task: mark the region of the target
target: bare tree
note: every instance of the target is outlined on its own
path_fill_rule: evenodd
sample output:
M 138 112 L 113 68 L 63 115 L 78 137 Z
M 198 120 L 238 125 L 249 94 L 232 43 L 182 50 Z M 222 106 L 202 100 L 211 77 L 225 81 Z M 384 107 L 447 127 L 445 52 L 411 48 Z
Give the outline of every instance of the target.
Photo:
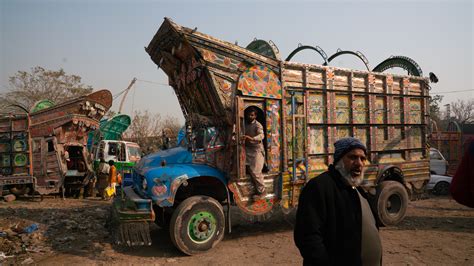
M 20 105 L 29 110 L 37 101 L 47 99 L 57 103 L 64 101 L 68 99 L 77 97 L 91 93 L 93 89 L 91 86 L 87 86 L 81 83 L 81 77 L 76 75 L 69 75 L 62 69 L 56 71 L 44 69 L 44 68 L 38 66 L 31 69 L 31 72 L 19 71 L 13 76 L 9 78 L 9 91 L 0 97 L 0 101 L 6 106 L 13 105 Z
M 153 152 L 163 148 L 165 139 L 170 141 L 166 144 L 173 146 L 175 145 L 178 132 L 181 126 L 177 123 L 177 119 L 173 117 L 166 117 L 163 119 L 160 114 L 155 114 L 151 113 L 148 111 L 135 111 L 131 124 L 127 131 L 124 134 L 124 139 L 130 140 L 138 143 L 146 154 L 147 153 Z
M 460 124 L 467 124 L 474 123 L 474 99 L 469 99 L 465 101 L 463 100 L 458 100 L 457 102 L 451 103 L 451 111 L 454 116 L 454 119 Z
M 147 110 L 143 112 L 141 111 L 135 111 L 131 124 L 127 131 L 124 134 L 126 138 L 135 139 L 144 139 L 149 137 L 158 136 L 160 135 L 160 131 L 161 117 L 159 114 L 152 114 Z

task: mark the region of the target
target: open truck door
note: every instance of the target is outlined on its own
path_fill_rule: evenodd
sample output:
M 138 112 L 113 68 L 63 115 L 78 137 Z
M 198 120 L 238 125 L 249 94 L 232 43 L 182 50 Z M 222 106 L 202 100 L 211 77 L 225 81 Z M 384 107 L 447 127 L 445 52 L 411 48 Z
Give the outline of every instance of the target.
M 279 194 L 277 190 L 278 186 L 278 178 L 274 175 L 270 173 L 268 165 L 268 151 L 267 139 L 269 134 L 265 128 L 268 121 L 266 121 L 266 103 L 264 99 L 244 97 L 236 96 L 235 116 L 236 120 L 235 125 L 236 151 L 235 161 L 236 175 L 229 183 L 229 188 L 233 193 L 234 199 L 238 206 L 246 213 L 253 215 L 259 215 L 264 214 L 272 210 L 275 201 Z M 257 111 L 257 120 L 261 123 L 264 128 L 265 137 L 263 141 L 265 149 L 265 163 L 262 172 L 267 193 L 266 197 L 262 199 L 254 201 L 251 197 L 256 193 L 255 182 L 247 171 L 246 162 L 246 150 L 245 143 L 242 139 L 245 135 L 246 118 L 245 115 L 248 107 L 254 107 Z

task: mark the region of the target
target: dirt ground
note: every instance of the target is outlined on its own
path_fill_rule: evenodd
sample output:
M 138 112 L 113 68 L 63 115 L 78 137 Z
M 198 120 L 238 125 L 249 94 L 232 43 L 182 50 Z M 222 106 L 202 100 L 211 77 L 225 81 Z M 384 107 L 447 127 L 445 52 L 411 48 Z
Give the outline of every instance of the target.
M 270 218 L 260 221 L 244 216 L 234 209 L 233 216 L 233 230 L 231 234 L 227 234 L 222 242 L 210 252 L 192 257 L 183 255 L 172 245 L 168 232 L 155 226 L 152 227 L 152 246 L 130 249 L 113 246 L 111 238 L 104 226 L 110 202 L 94 199 L 70 199 L 48 198 L 41 202 L 25 199 L 0 203 L 0 264 L 79 265 L 103 264 L 172 265 L 300 265 L 302 260 L 293 241 L 292 225 L 294 220 L 294 215 L 285 215 L 276 210 Z M 410 203 L 406 219 L 399 226 L 381 228 L 381 236 L 384 250 L 383 259 L 385 265 L 474 265 L 474 210 L 460 205 L 448 197 L 432 197 Z M 39 229 L 30 234 L 23 233 L 22 229 L 34 223 L 38 224 Z

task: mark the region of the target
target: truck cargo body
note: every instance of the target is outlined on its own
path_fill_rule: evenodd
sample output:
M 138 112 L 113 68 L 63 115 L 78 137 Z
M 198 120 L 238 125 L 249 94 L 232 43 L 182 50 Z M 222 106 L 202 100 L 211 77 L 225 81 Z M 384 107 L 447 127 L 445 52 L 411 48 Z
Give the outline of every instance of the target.
M 20 177 L 19 169 L 23 169 L 21 176 L 26 176 L 30 178 L 28 182 L 21 182 L 29 188 L 25 190 L 17 191 L 17 195 L 36 192 L 42 195 L 68 190 L 72 192 L 84 187 L 93 176 L 91 157 L 86 148 L 88 132 L 97 128 L 100 119 L 110 107 L 112 100 L 111 93 L 105 89 L 57 105 L 19 116 L 23 117 L 21 130 L 15 127 L 1 126 L 1 134 L 13 136 L 13 141 L 18 132 L 24 135 L 24 152 L 28 159 L 19 165 L 28 167 L 18 168 L 15 164 L 14 157 L 10 157 L 10 166 L 5 165 L 5 160 L 0 180 L 4 185 Z M 5 115 L 0 121 L 0 125 L 6 125 L 12 121 L 12 115 Z M 11 186 L 6 186 L 11 192 L 15 192 Z

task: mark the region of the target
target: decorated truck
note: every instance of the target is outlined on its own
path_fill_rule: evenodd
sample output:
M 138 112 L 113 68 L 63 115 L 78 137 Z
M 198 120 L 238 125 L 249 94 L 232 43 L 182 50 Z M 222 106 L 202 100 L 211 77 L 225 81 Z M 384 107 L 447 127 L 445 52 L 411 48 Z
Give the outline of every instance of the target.
M 387 59 L 372 70 L 362 71 L 328 66 L 331 60 L 341 54 L 352 54 L 365 59 L 360 53 L 341 51 L 328 58 L 319 47 L 309 47 L 323 56 L 324 63 L 320 65 L 291 62 L 291 57 L 306 47 L 299 47 L 285 60 L 281 59 L 277 47 L 271 42 L 256 39 L 245 48 L 178 25 L 166 18 L 146 49 L 151 58 L 167 75 L 177 97 L 186 120 L 188 147 L 177 147 L 145 157 L 135 166 L 133 177 L 134 185 L 125 189 L 125 197 L 115 200 L 113 212 L 116 243 L 130 245 L 151 244 L 148 224 L 154 222 L 169 229 L 171 240 L 179 250 L 190 255 L 209 250 L 222 240 L 226 229 L 231 232 L 231 205 L 236 206 L 248 215 L 271 215 L 271 210 L 278 207 L 288 212 L 297 207 L 299 194 L 306 183 L 326 170 L 333 160 L 334 142 L 342 137 L 353 136 L 359 138 L 368 148 L 368 159 L 363 186 L 373 197 L 378 220 L 385 225 L 395 225 L 405 217 L 408 201 L 420 195 L 429 179 L 429 152 L 427 144 L 428 104 L 429 79 L 422 76 L 422 71 L 412 59 L 400 56 Z M 266 161 L 263 171 L 267 195 L 264 199 L 253 200 L 254 186 L 245 168 L 245 144 L 239 141 L 245 132 L 245 112 L 250 106 L 257 109 L 257 120 L 263 125 L 265 137 L 263 141 Z M 409 75 L 382 73 L 391 67 L 401 67 L 409 71 Z
M 118 171 L 122 174 L 123 178 L 122 182 L 124 186 L 132 185 L 132 169 L 141 158 L 141 151 L 140 146 L 136 143 L 122 140 L 122 135 L 127 129 L 130 126 L 131 120 L 130 116 L 123 114 L 119 114 L 109 119 L 101 120 L 99 129 L 89 133 L 88 143 L 88 147 L 94 158 L 94 170 L 97 171 L 101 157 L 107 162 L 113 160 Z
M 68 191 L 75 192 L 87 185 L 89 180 L 93 175 L 91 156 L 86 148 L 87 136 L 89 131 L 98 128 L 99 121 L 111 106 L 112 102 L 112 94 L 107 90 L 102 90 L 55 105 L 41 102 L 34 106 L 30 111 L 23 114 L 4 114 L 0 116 L 0 192 L 7 190 L 15 194 L 37 193 L 41 195 Z

